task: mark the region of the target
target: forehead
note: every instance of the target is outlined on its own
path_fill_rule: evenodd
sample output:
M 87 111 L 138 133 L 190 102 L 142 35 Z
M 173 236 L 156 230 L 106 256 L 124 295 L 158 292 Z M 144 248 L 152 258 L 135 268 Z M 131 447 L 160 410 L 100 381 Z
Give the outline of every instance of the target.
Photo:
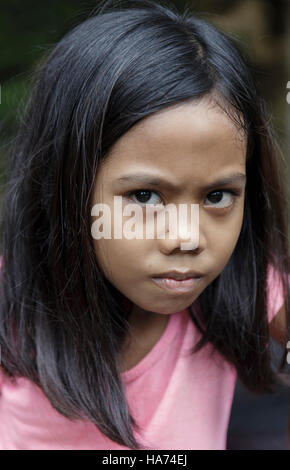
M 105 163 L 111 177 L 129 167 L 140 168 L 148 167 L 173 175 L 183 177 L 193 172 L 200 173 L 200 177 L 209 171 L 213 173 L 229 167 L 236 170 L 244 168 L 246 156 L 246 138 L 244 134 L 233 122 L 221 108 L 207 98 L 199 101 L 176 105 L 158 112 L 145 118 L 134 126 L 114 144 Z

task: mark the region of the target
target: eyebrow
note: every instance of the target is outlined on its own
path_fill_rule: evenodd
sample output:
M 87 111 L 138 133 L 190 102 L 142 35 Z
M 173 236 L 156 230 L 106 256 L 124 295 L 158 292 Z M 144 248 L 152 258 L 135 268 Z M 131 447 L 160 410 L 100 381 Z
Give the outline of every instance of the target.
M 116 180 L 121 183 L 126 183 L 130 182 L 135 183 L 141 183 L 150 185 L 155 186 L 162 186 L 171 190 L 177 190 L 178 186 L 165 179 L 156 176 L 151 174 L 143 173 L 136 173 L 132 174 L 124 175 Z M 203 187 L 204 190 L 208 190 L 213 189 L 219 186 L 235 183 L 242 183 L 246 181 L 246 175 L 242 173 L 233 173 L 229 175 L 219 179 Z

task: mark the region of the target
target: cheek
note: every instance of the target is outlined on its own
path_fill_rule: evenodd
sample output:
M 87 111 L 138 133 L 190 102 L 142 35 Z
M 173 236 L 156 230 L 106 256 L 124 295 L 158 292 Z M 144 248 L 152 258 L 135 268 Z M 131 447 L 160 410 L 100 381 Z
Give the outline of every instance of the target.
M 109 206 L 109 211 L 102 220 L 107 226 L 108 239 L 102 238 L 98 240 L 94 239 L 93 242 L 97 259 L 99 266 L 103 269 L 104 273 L 109 280 L 115 284 L 124 282 L 137 276 L 143 261 L 146 257 L 146 254 L 152 250 L 152 240 L 129 238 L 132 233 L 139 233 L 144 236 L 144 232 L 141 233 L 140 230 L 135 232 L 136 226 L 128 223 L 132 216 L 123 215 L 115 228 L 114 221 L 115 221 L 114 206 L 111 198 L 108 197 L 102 200 Z M 145 222 L 143 216 L 143 212 L 137 221 L 140 227 L 143 227 Z M 124 204 L 121 208 L 124 214 Z
M 216 254 L 214 255 L 220 259 L 222 264 L 225 264 L 228 260 L 233 252 L 237 243 L 241 230 L 243 222 L 243 205 L 235 213 L 235 214 L 226 221 L 224 220 L 213 224 L 210 233 L 210 241 L 208 246 L 211 252 Z
M 134 280 L 140 274 L 142 262 L 146 256 L 146 242 L 143 240 L 128 240 L 124 238 L 120 239 L 108 239 L 94 240 L 95 253 L 99 264 L 107 278 L 115 285 L 123 284 L 133 279 Z

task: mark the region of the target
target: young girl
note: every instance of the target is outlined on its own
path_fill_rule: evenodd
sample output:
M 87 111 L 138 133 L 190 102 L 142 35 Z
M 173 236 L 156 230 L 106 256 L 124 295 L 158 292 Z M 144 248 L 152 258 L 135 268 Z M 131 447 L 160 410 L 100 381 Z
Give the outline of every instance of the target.
M 289 335 L 289 250 L 287 234 L 287 203 L 281 156 L 274 143 L 265 108 L 243 58 L 234 45 L 233 40 L 202 19 L 150 1 L 134 2 L 129 7 L 117 9 L 109 2 L 66 35 L 50 52 L 40 67 L 18 133 L 11 148 L 8 180 L 3 202 L 0 334 L 1 354 L 0 449 L 225 449 L 228 424 L 237 375 L 253 393 L 272 392 L 274 383 L 289 383 L 289 376 L 272 370 L 269 349 L 270 334 L 285 348 L 279 371 L 286 365 L 286 339 Z M 112 230 L 120 213 L 114 209 L 115 196 L 121 196 L 121 211 L 134 203 L 145 217 L 146 205 L 182 205 L 199 205 L 199 242 L 194 246 L 186 245 L 182 231 L 172 238 L 166 221 L 166 237 L 139 238 L 121 237 L 102 238 L 93 237 L 93 223 L 98 220 L 92 208 L 101 203 L 111 210 Z M 124 212 L 123 229 L 128 221 L 129 212 Z

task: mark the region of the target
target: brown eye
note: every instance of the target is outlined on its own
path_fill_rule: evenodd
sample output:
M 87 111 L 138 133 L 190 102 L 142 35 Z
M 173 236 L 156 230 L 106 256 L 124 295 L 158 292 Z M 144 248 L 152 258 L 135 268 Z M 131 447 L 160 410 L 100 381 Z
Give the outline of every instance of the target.
M 235 197 L 239 195 L 233 191 L 229 191 L 221 190 L 223 191 L 218 190 L 220 191 L 215 191 L 209 194 L 207 197 L 211 204 L 206 204 L 207 206 L 211 205 L 210 206 L 218 208 L 225 208 L 231 206 Z
M 135 193 L 136 197 L 137 201 L 143 203 L 149 202 L 147 201 L 150 200 L 151 196 L 151 191 L 139 191 Z
M 142 204 L 158 204 L 162 201 L 160 197 L 156 192 L 148 190 L 139 190 L 137 191 L 132 192 L 127 196 L 131 197 L 134 196 L 137 201 L 135 202 Z

